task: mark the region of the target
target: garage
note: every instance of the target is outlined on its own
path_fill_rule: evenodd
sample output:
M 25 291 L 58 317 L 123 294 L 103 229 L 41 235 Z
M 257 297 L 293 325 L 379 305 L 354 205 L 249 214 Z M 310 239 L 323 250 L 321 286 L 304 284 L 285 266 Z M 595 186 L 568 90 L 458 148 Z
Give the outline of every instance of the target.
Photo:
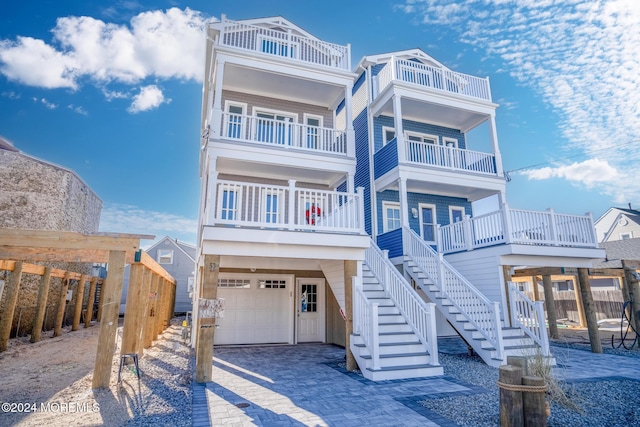
M 224 317 L 218 320 L 219 327 L 215 330 L 214 345 L 293 343 L 293 293 L 294 279 L 292 275 L 247 274 L 238 273 L 220 273 L 218 284 L 218 298 L 225 298 L 225 306 Z

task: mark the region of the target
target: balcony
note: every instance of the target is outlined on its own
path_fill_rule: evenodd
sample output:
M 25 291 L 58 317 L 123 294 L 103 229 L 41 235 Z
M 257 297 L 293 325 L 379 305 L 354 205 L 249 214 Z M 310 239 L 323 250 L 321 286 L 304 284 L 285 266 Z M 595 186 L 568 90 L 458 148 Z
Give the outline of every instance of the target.
M 469 217 L 460 222 L 438 228 L 438 250 L 444 254 L 476 249 L 501 244 L 511 244 L 581 248 L 599 248 L 591 215 L 578 216 L 574 215 L 558 214 L 551 210 L 545 212 L 510 209 L 505 206 L 502 210 L 471 218 Z
M 221 138 L 232 140 L 254 143 L 266 146 L 298 149 L 302 151 L 328 154 L 347 155 L 347 132 L 329 128 L 293 123 L 291 119 L 279 120 L 229 113 L 224 112 L 222 116 L 220 132 Z
M 228 20 L 223 16 L 222 21 L 211 25 L 220 31 L 218 45 L 255 52 L 262 54 L 310 64 L 342 70 L 350 71 L 351 67 L 350 60 L 350 47 L 330 43 L 306 36 L 282 24 L 278 26 L 286 30 L 275 29 Z
M 457 171 L 489 176 L 498 176 L 495 155 L 490 153 L 486 153 L 452 147 L 433 144 L 420 141 L 406 140 L 404 142 L 405 147 L 404 154 L 404 163 L 420 166 L 425 166 L 442 170 Z M 395 138 L 374 154 L 375 178 L 377 179 L 398 165 L 399 158 L 397 140 Z
M 393 81 L 408 83 L 416 87 L 432 89 L 444 93 L 457 94 L 485 101 L 491 101 L 490 87 L 488 78 L 481 78 L 413 61 L 393 58 L 390 62 L 385 65 L 377 76 L 377 88 L 374 87 L 374 99 L 388 87 Z
M 364 234 L 364 205 L 361 188 L 356 194 L 352 193 L 300 188 L 295 186 L 295 181 L 290 181 L 288 186 L 283 186 L 219 180 L 215 187 L 215 193 L 208 196 L 206 208 L 207 225 L 224 226 L 278 230 L 305 231 L 319 231 L 331 233 L 341 233 Z

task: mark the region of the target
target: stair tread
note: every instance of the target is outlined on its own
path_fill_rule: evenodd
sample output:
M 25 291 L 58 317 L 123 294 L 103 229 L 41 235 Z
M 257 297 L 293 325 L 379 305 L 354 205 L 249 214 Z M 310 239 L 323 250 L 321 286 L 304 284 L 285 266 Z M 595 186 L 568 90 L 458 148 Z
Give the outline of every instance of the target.
M 379 368 L 381 369 L 375 370 L 371 368 L 367 368 L 368 371 L 377 372 L 387 371 L 408 370 L 415 369 L 434 368 L 438 368 L 442 366 L 440 365 L 422 364 L 418 365 L 399 366 L 383 367 Z
M 381 359 L 387 359 L 401 357 L 414 357 L 425 356 L 429 356 L 429 352 L 419 352 L 417 353 L 408 353 L 384 355 L 379 355 L 380 360 Z M 371 355 L 364 355 L 359 357 L 363 358 L 368 360 L 371 359 Z

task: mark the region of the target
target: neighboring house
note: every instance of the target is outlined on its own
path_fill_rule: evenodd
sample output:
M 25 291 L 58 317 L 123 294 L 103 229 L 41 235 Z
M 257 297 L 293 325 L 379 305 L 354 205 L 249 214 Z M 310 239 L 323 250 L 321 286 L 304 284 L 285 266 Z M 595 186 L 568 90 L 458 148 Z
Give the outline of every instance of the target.
M 192 297 L 194 277 L 196 265 L 195 260 L 196 254 L 196 250 L 195 246 L 171 238 L 167 236 L 162 239 L 146 250 L 147 254 L 161 265 L 176 281 L 176 297 L 174 309 L 174 313 L 184 313 L 192 311 Z M 129 278 L 130 266 L 126 265 L 125 270 L 120 308 L 120 314 L 125 313 L 125 305 L 129 283 Z
M 281 17 L 234 21 L 224 18 L 208 27 L 202 111 L 201 171 L 202 187 L 197 265 L 201 268 L 218 268 L 204 261 L 220 257 L 217 296 L 225 299 L 225 314 L 214 333 L 215 344 L 330 342 L 349 346 L 366 377 L 377 380 L 443 374 L 437 359 L 437 335 L 461 334 L 490 365 L 504 364 L 508 354 L 522 354 L 539 346 L 519 328 L 510 328 L 504 272 L 512 265 L 586 267 L 604 252 L 598 249 L 591 217 L 509 209 L 504 203 L 499 211 L 475 217 L 471 202 L 495 195 L 504 201 L 506 188 L 495 123 L 496 104 L 492 102 L 488 79 L 454 72 L 419 49 L 365 57 L 351 72 L 350 48 L 322 41 Z M 485 123 L 492 151 L 475 151 L 466 134 Z M 353 312 L 353 335 L 345 338 L 344 314 Z M 193 296 L 200 294 L 200 279 Z M 353 274 L 356 289 L 350 292 Z
M 11 141 L 0 136 L 0 228 L 32 229 L 60 231 L 71 231 L 90 234 L 98 231 L 102 206 L 102 201 L 82 179 L 73 171 L 52 163 L 29 155 L 17 149 Z M 14 316 L 15 328 L 20 317 L 20 334 L 28 332 L 32 324 L 40 280 L 34 275 L 25 274 L 22 280 L 18 297 L 18 303 Z M 91 270 L 91 265 L 72 263 L 47 263 L 54 268 L 89 274 Z M 46 304 L 51 307 L 58 301 L 61 288 L 61 279 L 53 278 L 51 284 Z M 67 307 L 75 307 L 76 286 L 73 282 L 70 287 L 73 299 Z M 53 324 L 53 314 L 46 317 L 45 328 Z M 0 316 L 4 307 L 4 302 L 0 300 Z M 67 317 L 74 315 L 72 310 L 67 310 Z
M 595 226 L 598 242 L 607 242 L 637 238 L 640 238 L 640 211 L 632 209 L 630 205 L 629 208 L 620 208 L 614 207 L 610 208 L 600 217 L 595 222 Z

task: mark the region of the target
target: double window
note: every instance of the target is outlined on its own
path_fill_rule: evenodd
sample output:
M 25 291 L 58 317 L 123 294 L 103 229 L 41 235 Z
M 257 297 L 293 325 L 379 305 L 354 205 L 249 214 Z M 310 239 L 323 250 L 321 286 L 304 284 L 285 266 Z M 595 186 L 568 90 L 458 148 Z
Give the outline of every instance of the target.
M 292 114 L 258 110 L 256 113 L 255 139 L 260 142 L 263 142 L 286 145 L 291 145 L 293 129 L 292 125 L 295 121 L 295 116 Z

